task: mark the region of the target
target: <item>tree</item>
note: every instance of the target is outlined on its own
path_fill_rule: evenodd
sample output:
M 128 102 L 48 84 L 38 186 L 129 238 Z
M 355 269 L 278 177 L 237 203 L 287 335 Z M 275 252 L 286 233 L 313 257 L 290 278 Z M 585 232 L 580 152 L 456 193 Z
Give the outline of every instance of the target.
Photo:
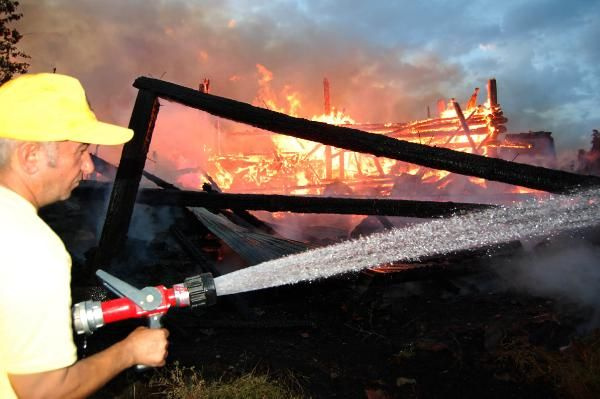
M 21 19 L 24 14 L 16 12 L 19 5 L 19 1 L 9 0 L 0 0 L 0 84 L 12 79 L 13 75 L 27 72 L 29 64 L 22 59 L 29 59 L 30 57 L 16 48 L 16 44 L 21 40 L 22 36 L 17 30 L 8 26 L 10 24 Z
M 594 152 L 600 154 L 600 133 L 597 129 L 593 129 L 592 138 L 592 147 L 591 152 Z

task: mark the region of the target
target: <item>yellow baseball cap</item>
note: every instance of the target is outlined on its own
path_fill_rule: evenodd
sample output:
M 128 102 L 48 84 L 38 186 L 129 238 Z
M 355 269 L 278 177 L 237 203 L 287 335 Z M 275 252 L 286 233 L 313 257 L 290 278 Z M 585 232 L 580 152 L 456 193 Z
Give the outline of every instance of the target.
M 90 108 L 85 92 L 80 82 L 75 78 L 65 75 L 48 73 L 25 74 L 11 80 L 0 86 L 0 137 L 25 141 L 72 141 L 91 144 L 110 145 L 122 144 L 130 140 L 133 135 L 133 131 L 123 127 L 98 121 L 95 115 Z

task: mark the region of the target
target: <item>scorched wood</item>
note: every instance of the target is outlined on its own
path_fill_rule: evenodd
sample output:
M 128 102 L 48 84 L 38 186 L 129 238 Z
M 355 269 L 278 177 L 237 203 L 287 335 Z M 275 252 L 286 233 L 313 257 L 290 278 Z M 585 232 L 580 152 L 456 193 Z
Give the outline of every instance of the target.
M 130 121 L 129 126 L 134 132 L 134 138 L 124 145 L 109 203 L 107 213 L 94 263 L 97 266 L 107 266 L 112 256 L 121 249 L 124 244 L 137 194 L 142 173 L 145 163 L 159 106 L 157 97 L 155 93 L 142 89 L 138 93 Z
M 492 205 L 445 202 L 384 199 L 375 199 L 335 197 L 288 196 L 282 195 L 210 193 L 195 191 L 160 189 L 141 189 L 137 198 L 137 202 L 149 205 L 161 205 L 203 207 L 211 209 L 254 210 L 264 210 L 272 212 L 287 211 L 302 213 L 323 213 L 418 217 L 427 218 L 448 216 L 458 212 L 478 210 L 492 207 Z

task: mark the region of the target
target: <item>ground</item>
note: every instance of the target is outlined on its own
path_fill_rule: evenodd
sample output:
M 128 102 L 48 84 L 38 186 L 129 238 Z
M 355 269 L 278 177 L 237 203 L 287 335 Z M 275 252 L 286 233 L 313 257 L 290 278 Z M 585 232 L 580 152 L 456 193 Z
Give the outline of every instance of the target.
M 559 299 L 527 294 L 508 287 L 488 256 L 460 254 L 445 261 L 433 260 L 423 269 L 431 272 L 384 275 L 366 272 L 243 294 L 235 301 L 228 297 L 219 297 L 215 306 L 193 310 L 176 308 L 164 318 L 164 325 L 171 331 L 168 363 L 199 368 L 204 375 L 218 378 L 258 371 L 289 381 L 307 398 L 481 398 L 512 398 L 595 397 L 598 386 L 584 376 L 574 377 L 562 368 L 575 371 L 573 364 L 597 364 L 585 362 L 594 354 L 596 331 L 590 323 L 595 309 Z M 72 290 L 75 302 L 97 295 L 97 281 L 86 261 L 92 256 L 98 228 L 97 219 L 88 214 L 102 215 L 98 208 L 78 200 L 45 209 L 42 214 L 64 239 L 74 258 Z M 167 286 L 179 282 L 194 269 L 193 262 L 168 239 L 168 228 L 149 241 L 130 240 L 128 254 L 118 260 L 119 266 L 111 271 L 137 286 L 163 284 Z M 89 355 L 117 341 L 142 322 L 135 320 L 106 325 L 87 339 L 77 338 L 81 357 Z M 147 380 L 152 372 L 142 374 L 129 369 L 96 394 L 96 398 L 123 397 L 133 382 Z M 136 246 L 144 249 L 144 256 L 135 250 Z M 121 269 L 126 264 L 131 265 L 131 270 Z

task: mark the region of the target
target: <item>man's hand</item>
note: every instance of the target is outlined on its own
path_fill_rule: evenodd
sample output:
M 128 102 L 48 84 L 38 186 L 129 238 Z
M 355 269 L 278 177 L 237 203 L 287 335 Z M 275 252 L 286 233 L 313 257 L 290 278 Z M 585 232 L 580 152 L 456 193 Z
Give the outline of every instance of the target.
M 14 390 L 20 398 L 76 398 L 87 397 L 105 384 L 116 375 L 122 371 L 137 364 L 141 364 L 154 367 L 163 366 L 167 355 L 168 339 L 169 332 L 165 329 L 151 329 L 144 327 L 139 327 L 126 338 L 103 351 L 81 360 L 66 368 L 33 374 L 9 375 L 10 382 Z
M 168 330 L 164 329 L 150 329 L 146 327 L 138 327 L 123 341 L 132 357 L 132 365 L 139 364 L 154 367 L 164 366 L 168 352 L 168 343 L 167 339 L 169 334 Z

